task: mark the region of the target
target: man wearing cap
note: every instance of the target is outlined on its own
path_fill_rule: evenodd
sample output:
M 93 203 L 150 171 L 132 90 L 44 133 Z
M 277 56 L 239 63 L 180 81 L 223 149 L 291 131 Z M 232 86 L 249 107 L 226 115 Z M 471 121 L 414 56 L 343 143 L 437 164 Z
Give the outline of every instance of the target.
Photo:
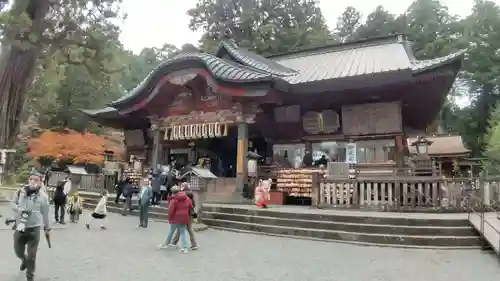
M 49 204 L 49 200 L 48 196 L 41 188 L 43 175 L 36 170 L 32 170 L 30 173 L 28 184 L 18 190 L 15 194 L 11 203 L 14 213 L 14 217 L 16 221 L 14 237 L 14 251 L 16 255 L 21 261 L 20 270 L 26 272 L 27 281 L 33 281 L 35 270 L 36 257 L 40 238 L 41 227 L 43 226 L 46 235 L 50 233 Z

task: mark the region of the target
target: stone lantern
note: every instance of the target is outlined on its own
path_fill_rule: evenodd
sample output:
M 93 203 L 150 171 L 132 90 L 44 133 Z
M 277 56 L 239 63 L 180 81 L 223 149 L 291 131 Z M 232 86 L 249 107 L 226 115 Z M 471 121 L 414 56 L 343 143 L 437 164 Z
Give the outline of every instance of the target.
M 416 147 L 417 154 L 422 155 L 428 155 L 428 149 L 429 147 L 433 142 L 429 140 L 423 136 L 419 136 L 416 141 L 411 144 L 411 146 Z
M 416 148 L 417 154 L 414 156 L 412 158 L 414 165 L 414 175 L 419 176 L 431 176 L 436 174 L 435 166 L 428 153 L 429 151 L 429 147 L 433 142 L 427 139 L 423 136 L 419 136 L 416 141 L 411 144 L 411 146 Z

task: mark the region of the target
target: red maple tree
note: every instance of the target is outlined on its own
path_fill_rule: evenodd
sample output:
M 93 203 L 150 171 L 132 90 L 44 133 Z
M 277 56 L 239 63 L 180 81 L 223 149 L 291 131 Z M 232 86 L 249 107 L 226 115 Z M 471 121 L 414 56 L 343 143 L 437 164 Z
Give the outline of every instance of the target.
M 63 132 L 46 131 L 36 138 L 31 139 L 28 141 L 29 155 L 37 160 L 43 157 L 46 158 L 52 158 L 58 161 L 62 160 L 69 161 L 75 164 L 102 164 L 104 160 L 104 151 L 111 151 L 115 153 L 120 152 L 117 148 L 112 146 L 105 138 L 91 133 L 81 133 L 71 130 L 67 130 Z

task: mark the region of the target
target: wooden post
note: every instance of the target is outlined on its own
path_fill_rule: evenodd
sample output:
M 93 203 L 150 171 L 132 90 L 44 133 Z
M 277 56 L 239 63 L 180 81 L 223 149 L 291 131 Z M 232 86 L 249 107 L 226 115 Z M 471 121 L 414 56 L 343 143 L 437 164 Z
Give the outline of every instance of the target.
M 248 171 L 247 172 L 248 161 L 247 157 L 248 153 L 248 124 L 242 120 L 237 123 L 238 134 L 237 139 L 237 150 L 236 173 L 236 191 L 241 194 L 244 190 L 244 188 L 247 183 Z
M 160 164 L 160 161 L 162 149 L 162 132 L 159 128 L 157 124 L 152 124 L 151 129 L 154 133 L 153 140 L 152 156 L 151 167 L 155 170 L 157 169 L 157 165 Z
M 479 196 L 481 200 L 481 206 L 484 208 L 490 202 L 486 202 L 487 196 L 486 191 L 487 193 L 486 186 L 486 173 L 483 171 L 481 171 L 479 175 L 478 185 L 479 191 Z
M 320 185 L 320 174 L 318 173 L 313 173 L 312 176 L 312 190 L 311 194 L 312 196 L 311 205 L 317 208 L 319 208 L 320 202 L 320 192 L 321 194 Z

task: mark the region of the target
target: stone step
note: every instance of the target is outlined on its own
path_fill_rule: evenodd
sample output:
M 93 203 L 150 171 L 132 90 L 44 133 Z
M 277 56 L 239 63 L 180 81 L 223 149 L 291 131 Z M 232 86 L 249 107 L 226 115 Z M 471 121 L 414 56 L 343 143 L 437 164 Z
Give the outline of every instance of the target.
M 205 211 L 203 214 L 203 219 L 212 219 L 226 221 L 242 222 L 265 225 L 289 227 L 297 227 L 309 229 L 314 229 L 338 231 L 343 231 L 359 233 L 370 233 L 400 235 L 440 236 L 476 236 L 476 233 L 472 227 L 468 226 L 411 226 L 384 224 L 356 223 L 332 221 L 310 220 L 295 219 L 272 217 L 268 217 L 249 215 L 209 212 Z
M 391 213 L 346 211 L 341 213 L 329 213 L 324 212 L 320 214 L 317 209 L 310 212 L 303 212 L 304 208 L 297 208 L 297 212 L 281 211 L 279 207 L 270 209 L 261 209 L 253 208 L 235 207 L 228 205 L 204 204 L 203 208 L 203 212 L 221 213 L 228 214 L 247 215 L 263 217 L 305 220 L 320 221 L 333 221 L 337 222 L 373 224 L 392 225 L 415 226 L 456 227 L 465 227 L 470 226 L 469 222 L 466 216 L 458 218 L 449 216 L 449 219 L 445 218 L 433 218 L 433 216 L 418 218 L 409 214 L 401 217 L 401 214 L 393 215 Z M 373 215 L 373 213 L 377 213 L 382 215 Z
M 352 232 L 337 230 L 313 229 L 297 227 L 273 225 L 269 225 L 254 223 L 205 218 L 203 221 L 206 225 L 213 227 L 246 231 L 257 232 L 274 235 L 280 235 L 292 237 L 303 237 L 333 241 L 340 242 L 357 243 L 377 245 L 398 246 L 415 246 L 432 248 L 436 247 L 461 248 L 465 247 L 480 248 L 483 246 L 483 241 L 480 237 L 474 236 L 430 236 L 368 233 L 356 232 Z
M 226 231 L 248 234 L 258 235 L 262 235 L 287 238 L 318 241 L 327 242 L 333 242 L 340 243 L 357 245 L 361 246 L 378 247 L 404 248 L 413 249 L 422 249 L 445 250 L 476 250 L 480 249 L 485 251 L 492 252 L 489 248 L 475 245 L 473 246 L 429 246 L 407 245 L 395 245 L 387 244 L 365 243 L 357 241 L 335 240 L 317 238 L 311 237 L 307 237 L 287 235 L 280 234 L 266 233 L 255 231 L 251 231 L 232 228 L 227 228 L 214 226 L 210 226 L 211 228 L 219 230 Z

